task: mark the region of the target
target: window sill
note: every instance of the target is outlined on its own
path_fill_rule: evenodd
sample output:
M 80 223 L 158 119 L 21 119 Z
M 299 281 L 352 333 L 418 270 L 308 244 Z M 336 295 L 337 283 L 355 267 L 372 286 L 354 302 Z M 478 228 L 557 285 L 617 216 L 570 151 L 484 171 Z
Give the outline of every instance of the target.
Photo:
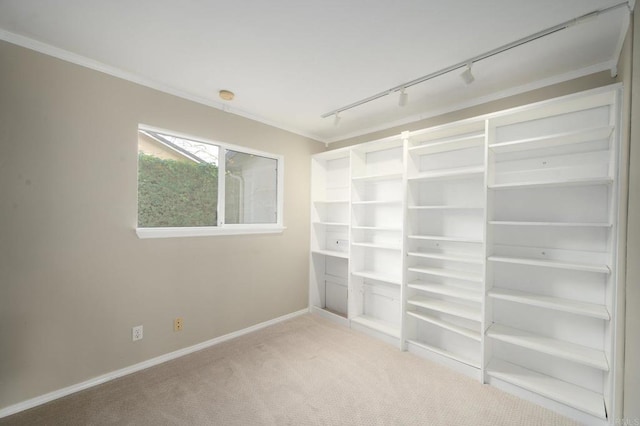
M 136 228 L 136 233 L 139 239 L 160 238 L 191 237 L 216 236 L 243 235 L 264 234 L 272 234 L 281 233 L 287 228 L 280 225 L 274 225 L 263 224 L 259 225 L 239 225 L 220 227 L 183 227 L 149 228 Z

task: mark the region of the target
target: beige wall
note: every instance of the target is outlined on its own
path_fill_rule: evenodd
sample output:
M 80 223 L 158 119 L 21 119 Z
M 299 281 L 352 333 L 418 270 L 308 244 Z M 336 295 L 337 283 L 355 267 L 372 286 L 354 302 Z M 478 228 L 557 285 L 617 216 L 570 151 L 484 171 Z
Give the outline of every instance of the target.
M 324 150 L 323 144 L 234 115 L 187 101 L 5 43 L 0 41 L 0 408 L 121 368 L 307 307 L 308 277 L 310 154 Z M 155 239 L 139 240 L 134 232 L 136 213 L 137 127 L 141 123 L 279 154 L 285 156 L 285 233 L 277 235 Z M 131 342 L 131 326 L 144 324 L 144 340 Z M 173 333 L 172 320 L 180 315 L 184 318 L 185 330 Z

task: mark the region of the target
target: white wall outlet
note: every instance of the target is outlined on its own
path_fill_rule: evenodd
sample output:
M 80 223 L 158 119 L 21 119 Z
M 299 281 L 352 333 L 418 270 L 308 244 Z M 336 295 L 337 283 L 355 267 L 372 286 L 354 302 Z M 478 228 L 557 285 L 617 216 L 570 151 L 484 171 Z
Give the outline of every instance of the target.
M 141 324 L 140 326 L 136 326 L 132 328 L 132 340 L 135 341 L 143 339 L 143 327 Z

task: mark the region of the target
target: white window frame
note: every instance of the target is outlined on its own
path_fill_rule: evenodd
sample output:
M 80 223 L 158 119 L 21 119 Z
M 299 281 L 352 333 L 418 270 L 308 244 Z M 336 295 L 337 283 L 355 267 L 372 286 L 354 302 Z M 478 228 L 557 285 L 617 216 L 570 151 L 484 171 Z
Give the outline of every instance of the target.
M 218 226 L 182 227 L 140 227 L 136 227 L 136 234 L 140 239 L 155 238 L 193 237 L 231 235 L 269 234 L 282 233 L 286 228 L 283 223 L 284 199 L 284 156 L 247 148 L 240 146 L 212 140 L 143 124 L 139 124 L 136 134 L 141 130 L 145 130 L 160 133 L 209 144 L 219 147 L 218 172 L 218 201 L 217 210 Z M 225 224 L 225 184 L 226 154 L 227 150 L 254 155 L 277 160 L 277 203 L 276 222 L 267 224 Z M 137 209 L 138 203 L 136 197 L 136 223 L 138 215 Z M 136 190 L 137 188 L 137 173 L 136 175 Z

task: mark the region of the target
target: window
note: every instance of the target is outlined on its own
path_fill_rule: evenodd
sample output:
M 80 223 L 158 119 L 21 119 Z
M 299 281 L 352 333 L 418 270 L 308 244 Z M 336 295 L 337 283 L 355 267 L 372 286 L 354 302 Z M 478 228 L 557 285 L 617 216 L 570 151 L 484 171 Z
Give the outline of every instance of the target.
M 147 127 L 140 127 L 138 134 L 138 236 L 142 238 L 282 232 L 282 193 L 283 159 L 275 155 L 232 146 L 227 144 L 210 142 Z

